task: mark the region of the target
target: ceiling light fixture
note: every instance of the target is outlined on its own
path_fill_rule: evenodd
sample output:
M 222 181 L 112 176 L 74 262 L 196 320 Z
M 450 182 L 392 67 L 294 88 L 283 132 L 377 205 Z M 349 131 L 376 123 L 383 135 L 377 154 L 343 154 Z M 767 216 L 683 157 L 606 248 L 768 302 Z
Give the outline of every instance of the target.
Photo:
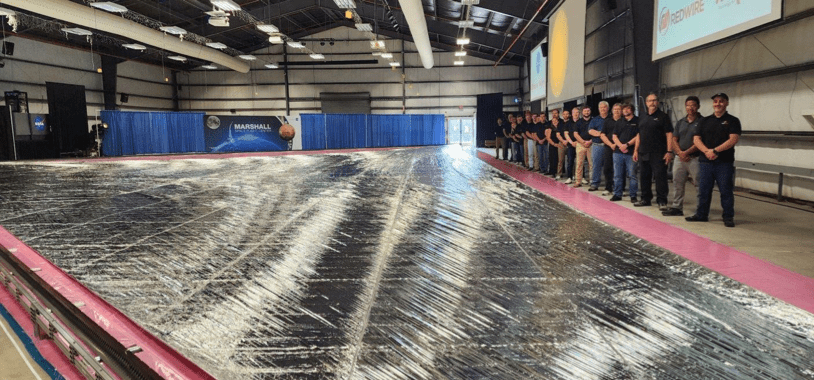
M 304 48 L 304 46 L 301 42 L 295 41 L 288 41 L 287 44 L 290 47 L 300 49 Z
M 146 50 L 146 46 L 139 44 L 131 43 L 133 44 L 123 44 L 122 47 L 133 50 L 137 50 L 141 51 Z
M 372 32 L 372 25 L 368 23 L 356 23 L 355 26 L 357 30 L 364 32 Z
M 177 35 L 183 35 L 188 33 L 185 29 L 175 26 L 163 26 L 159 28 L 160 30 L 166 33 Z
M 62 28 L 61 30 L 66 33 L 78 35 L 83 36 L 91 36 L 93 33 L 90 31 L 85 29 L 79 28 Z
M 459 28 L 460 27 L 470 27 L 468 28 L 474 27 L 474 21 L 472 20 L 465 20 L 463 21 L 458 21 Z
M 381 56 L 383 53 L 379 51 L 376 51 L 371 54 L 374 56 Z
M 279 33 L 279 28 L 273 25 L 269 24 L 258 24 L 257 23 L 256 28 L 261 31 L 270 34 L 275 33 Z
M 390 59 L 393 58 L 393 54 L 388 52 L 384 52 L 386 53 L 381 53 L 381 57 L 386 59 Z
M 211 70 L 217 69 L 217 66 L 213 65 L 209 64 L 211 65 L 202 65 L 201 68 Z
M 400 66 L 400 63 L 398 62 L 391 62 L 389 63 L 391 67 L 396 67 Z
M 210 16 L 208 20 L 208 23 L 213 26 L 218 27 L 229 27 L 230 25 L 230 21 L 228 17 L 222 16 Z
M 457 57 L 462 57 L 467 55 L 468 54 L 464 51 L 456 51 L 454 55 Z
M 334 1 L 337 6 L 338 7 L 342 9 L 347 9 L 356 8 L 356 3 L 352 0 L 334 0 Z
M 269 42 L 273 44 L 281 44 L 284 42 L 282 36 L 278 35 L 273 35 L 269 37 Z
M 461 5 L 477 5 L 479 4 L 479 0 L 462 0 L 460 1 Z
M 454 65 L 459 66 L 465 65 L 463 64 L 466 63 L 462 60 L 457 60 L 459 61 L 454 61 Z
M 458 38 L 457 40 L 457 44 L 460 45 L 466 45 L 470 43 L 470 39 L 468 38 Z
M 187 58 L 182 56 L 169 56 L 166 58 L 177 61 L 184 62 L 188 59 Z
M 253 61 L 257 59 L 255 56 L 251 55 L 239 55 L 239 58 L 249 61 Z
M 218 8 L 224 11 L 237 11 L 241 9 L 240 5 L 231 0 L 212 0 L 210 1 L 213 6 Z
M 95 8 L 114 13 L 124 13 L 128 11 L 127 7 L 111 2 L 94 2 L 89 4 L 91 7 Z
M 16 14 L 16 12 L 12 11 L 12 10 L 4 8 L 0 8 L 0 16 L 15 16 Z
M 216 49 L 223 50 L 221 49 L 226 49 L 228 46 L 222 43 L 218 42 L 208 42 L 207 41 L 206 46 Z
M 267 64 L 264 66 L 270 69 L 277 69 L 279 66 L 275 63 L 269 63 L 271 64 Z
M 385 47 L 385 41 L 373 40 L 371 42 L 370 40 L 370 45 L 371 49 L 384 49 Z
M 314 53 L 309 56 L 313 59 L 325 59 L 324 54 Z

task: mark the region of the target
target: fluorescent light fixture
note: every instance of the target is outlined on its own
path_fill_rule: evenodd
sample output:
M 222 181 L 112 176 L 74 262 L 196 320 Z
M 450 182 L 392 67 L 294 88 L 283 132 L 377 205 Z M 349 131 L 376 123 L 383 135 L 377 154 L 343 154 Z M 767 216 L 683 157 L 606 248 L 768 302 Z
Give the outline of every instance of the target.
M 399 67 L 400 65 L 400 63 L 398 62 L 389 62 L 390 66 L 395 67 Z
M 309 56 L 313 59 L 325 59 L 324 54 L 314 53 Z
M 124 13 L 128 11 L 127 7 L 111 2 L 95 2 L 88 4 L 92 7 L 110 12 L 115 13 Z
M 269 37 L 269 42 L 273 44 L 281 44 L 284 42 L 282 36 L 278 35 L 273 35 Z
M 460 1 L 462 5 L 477 5 L 479 4 L 479 0 L 462 0 Z
M 461 38 L 457 39 L 457 44 L 460 45 L 466 45 L 470 43 L 470 39 L 468 38 Z
M 225 12 L 221 10 L 212 10 L 214 11 L 210 11 L 204 12 L 204 13 L 210 16 L 217 17 L 222 17 L 229 16 L 229 13 Z
M 474 27 L 474 21 L 472 20 L 466 20 L 464 21 L 458 21 L 459 28 L 460 27 Z
M 211 70 L 217 69 L 217 66 L 210 64 L 208 65 L 202 65 L 201 68 Z
M 15 16 L 16 14 L 16 12 L 12 11 L 12 10 L 4 8 L 0 8 L 0 16 Z
M 459 61 L 454 61 L 454 65 L 459 66 L 465 65 L 464 64 L 465 62 L 461 60 L 457 60 Z
M 239 55 L 239 58 L 249 61 L 252 61 L 258 59 L 255 56 L 251 55 Z
M 89 36 L 93 34 L 91 31 L 85 29 L 79 28 L 62 28 L 61 30 L 66 33 L 78 35 L 83 36 Z
M 275 63 L 269 63 L 271 64 L 267 64 L 264 66 L 270 69 L 277 69 L 279 66 Z
M 230 22 L 228 17 L 224 16 L 211 16 L 213 17 L 209 17 L 208 22 L 210 25 L 217 27 L 228 27 L 230 26 Z
M 258 24 L 257 23 L 256 28 L 261 31 L 270 34 L 275 33 L 279 33 L 279 29 L 275 26 L 270 24 Z
M 146 50 L 146 46 L 139 44 L 133 43 L 131 44 L 123 44 L 122 47 L 133 50 L 137 50 L 141 51 Z
M 372 25 L 368 23 L 356 23 L 355 26 L 357 30 L 364 32 L 372 32 Z
M 385 47 L 385 41 L 373 40 L 371 42 L 370 40 L 370 45 L 371 49 L 384 49 Z
M 159 28 L 160 30 L 165 32 L 166 33 L 177 35 L 183 35 L 188 33 L 185 29 L 175 26 L 163 26 Z
M 208 42 L 207 41 L 206 46 L 216 49 L 226 49 L 228 46 L 222 43 L 218 42 Z
M 338 7 L 342 9 L 347 9 L 356 8 L 356 3 L 352 0 L 334 0 L 334 1 L 337 6 Z
M 382 53 L 381 56 L 382 58 L 389 59 L 393 58 L 393 54 L 391 53 L 389 53 L 385 52 L 387 53 Z
M 167 58 L 172 60 L 179 61 L 183 62 L 187 60 L 187 58 L 182 56 L 168 56 Z
M 287 44 L 290 47 L 300 49 L 304 48 L 304 46 L 301 42 L 295 41 L 288 41 Z
M 456 51 L 455 54 L 456 57 L 462 57 L 467 55 L 468 54 L 464 51 Z
M 231 0 L 210 0 L 211 4 L 215 7 L 220 9 L 224 11 L 237 11 L 241 9 L 240 5 Z

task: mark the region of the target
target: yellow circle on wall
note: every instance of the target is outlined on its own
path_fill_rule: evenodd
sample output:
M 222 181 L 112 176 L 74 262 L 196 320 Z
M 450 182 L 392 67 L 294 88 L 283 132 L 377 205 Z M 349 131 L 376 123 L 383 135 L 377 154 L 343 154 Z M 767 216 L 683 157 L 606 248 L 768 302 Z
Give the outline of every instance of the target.
M 561 11 L 555 16 L 552 27 L 551 40 L 549 46 L 549 72 L 551 91 L 553 96 L 558 97 L 562 94 L 568 62 L 568 21 L 565 12 Z

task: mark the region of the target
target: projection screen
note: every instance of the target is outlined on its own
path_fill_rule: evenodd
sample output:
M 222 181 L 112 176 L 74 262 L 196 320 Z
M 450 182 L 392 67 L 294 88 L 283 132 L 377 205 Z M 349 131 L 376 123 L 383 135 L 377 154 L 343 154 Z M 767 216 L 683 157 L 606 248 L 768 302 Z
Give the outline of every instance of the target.
M 782 11 L 782 0 L 656 0 L 655 7 L 653 41 L 653 61 L 657 60 L 674 54 L 725 38 L 780 18 Z
M 531 51 L 530 74 L 530 100 L 535 101 L 546 97 L 546 84 L 547 66 L 546 57 L 543 56 L 543 46 L 542 43 Z
M 547 104 L 557 104 L 584 96 L 584 54 L 585 32 L 586 0 L 565 0 L 548 20 L 549 24 L 548 84 L 547 99 Z

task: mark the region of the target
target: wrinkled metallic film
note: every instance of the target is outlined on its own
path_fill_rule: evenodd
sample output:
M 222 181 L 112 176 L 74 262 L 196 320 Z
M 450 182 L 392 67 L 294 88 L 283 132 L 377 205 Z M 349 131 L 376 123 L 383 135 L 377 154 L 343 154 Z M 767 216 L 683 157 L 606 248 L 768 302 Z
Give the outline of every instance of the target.
M 311 378 L 319 379 L 814 379 L 814 316 L 754 290 L 578 212 L 502 174 L 474 157 L 473 152 L 452 146 L 355 153 L 267 157 L 123 161 L 24 162 L 0 164 L 0 224 L 141 325 L 219 379 Z

